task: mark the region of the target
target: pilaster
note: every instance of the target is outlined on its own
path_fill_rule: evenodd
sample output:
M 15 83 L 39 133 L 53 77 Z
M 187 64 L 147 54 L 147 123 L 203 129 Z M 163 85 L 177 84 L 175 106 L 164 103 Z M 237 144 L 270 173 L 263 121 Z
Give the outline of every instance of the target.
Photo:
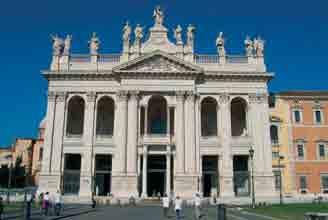
M 185 151 L 185 162 L 186 172 L 190 174 L 194 174 L 196 170 L 196 155 L 195 134 L 195 94 L 192 92 L 187 92 L 186 96 L 186 100 L 185 107 L 186 105 L 185 112 L 186 118 L 185 123 L 186 127 L 185 131 L 185 143 L 187 147 L 188 145 L 188 149 L 189 150 Z
M 177 160 L 176 173 L 179 174 L 183 174 L 185 171 L 185 144 L 184 125 L 185 121 L 184 116 L 185 118 L 184 110 L 184 106 L 185 92 L 181 91 L 177 91 L 176 94 L 177 105 L 176 110 L 176 124 L 175 128 L 176 144 L 176 154 Z

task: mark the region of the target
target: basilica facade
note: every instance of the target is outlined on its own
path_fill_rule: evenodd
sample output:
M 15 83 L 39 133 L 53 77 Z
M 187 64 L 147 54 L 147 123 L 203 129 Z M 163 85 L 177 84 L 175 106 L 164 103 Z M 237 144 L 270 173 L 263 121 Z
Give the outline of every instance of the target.
M 195 26 L 189 25 L 185 32 L 179 24 L 173 32 L 174 43 L 168 37 L 169 33 L 164 24 L 164 15 L 160 8 L 156 8 L 153 15 L 154 24 L 147 32 L 148 39 L 144 39 L 145 32 L 139 24 L 133 29 L 128 23 L 123 27 L 122 42 L 123 48 L 120 54 L 99 54 L 100 40 L 94 32 L 89 42 L 90 53 L 83 55 L 71 53 L 72 37 L 68 35 L 65 39 L 53 35 L 53 51 L 52 60 L 49 70 L 42 71 L 43 76 L 49 81 L 45 140 L 42 167 L 39 184 L 40 190 L 50 192 L 60 190 L 65 195 L 80 198 L 91 198 L 91 196 L 112 196 L 122 198 L 135 197 L 146 198 L 166 193 L 188 198 L 199 192 L 205 197 L 233 198 L 250 197 L 252 190 L 252 174 L 254 178 L 254 193 L 257 198 L 267 198 L 275 196 L 274 192 L 269 124 L 268 92 L 267 85 L 273 74 L 267 72 L 263 54 L 264 50 L 264 41 L 259 38 L 245 40 L 245 51 L 242 56 L 227 55 L 223 33 L 219 33 L 217 39 L 213 39 L 213 46 L 217 48 L 217 53 L 212 55 L 195 54 L 194 47 Z

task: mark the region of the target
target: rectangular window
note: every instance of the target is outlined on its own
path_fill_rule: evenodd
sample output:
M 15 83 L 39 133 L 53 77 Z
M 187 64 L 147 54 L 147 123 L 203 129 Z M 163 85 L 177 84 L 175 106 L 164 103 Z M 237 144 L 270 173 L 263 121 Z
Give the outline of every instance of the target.
M 328 193 L 328 175 L 322 175 L 321 178 L 321 188 L 323 193 Z
M 319 124 L 322 122 L 321 111 L 320 110 L 316 110 L 315 113 L 315 122 Z
M 304 157 L 304 146 L 302 144 L 298 144 L 297 147 L 297 152 L 298 158 L 299 158 L 303 159 Z
M 294 120 L 296 123 L 300 123 L 301 121 L 301 115 L 299 110 L 295 110 L 294 113 Z
M 280 190 L 280 184 L 281 172 L 279 171 L 273 171 L 274 175 L 275 184 L 275 188 L 276 190 Z
M 325 159 L 325 145 L 324 144 L 320 144 L 318 145 L 319 149 L 319 158 L 321 159 Z
M 300 190 L 308 189 L 307 188 L 307 180 L 306 176 L 300 176 L 299 180 L 300 182 L 299 181 L 300 186 Z
M 272 152 L 272 155 L 273 159 L 278 159 L 279 157 L 279 152 Z

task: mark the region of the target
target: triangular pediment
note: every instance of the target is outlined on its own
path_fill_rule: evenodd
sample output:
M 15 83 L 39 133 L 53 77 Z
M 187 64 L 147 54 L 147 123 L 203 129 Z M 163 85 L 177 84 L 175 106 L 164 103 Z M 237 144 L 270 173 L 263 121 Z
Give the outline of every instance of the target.
M 150 53 L 129 61 L 118 66 L 112 69 L 114 73 L 172 73 L 193 73 L 195 74 L 203 72 L 202 68 L 178 58 L 178 57 L 171 55 L 161 51 L 155 51 Z

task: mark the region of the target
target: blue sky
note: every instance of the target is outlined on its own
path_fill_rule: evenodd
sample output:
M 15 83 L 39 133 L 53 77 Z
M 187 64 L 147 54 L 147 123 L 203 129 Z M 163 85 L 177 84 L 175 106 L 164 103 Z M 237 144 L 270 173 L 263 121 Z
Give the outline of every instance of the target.
M 42 78 L 40 70 L 48 68 L 51 56 L 51 45 L 50 34 L 57 33 L 63 36 L 67 34 L 73 34 L 73 53 L 88 53 L 87 42 L 92 32 L 96 31 L 102 40 L 101 53 L 116 53 L 121 51 L 121 29 L 123 24 L 127 19 L 134 27 L 138 22 L 147 28 L 153 24 L 152 11 L 156 5 L 160 4 L 165 12 L 165 24 L 171 30 L 179 23 L 185 29 L 189 23 L 196 25 L 197 30 L 195 44 L 197 53 L 215 53 L 215 38 L 219 32 L 223 31 L 226 38 L 226 49 L 228 53 L 243 54 L 243 41 L 247 33 L 251 36 L 261 35 L 266 41 L 266 63 L 270 72 L 275 72 L 276 78 L 270 82 L 270 91 L 277 91 L 293 89 L 314 89 L 327 90 L 328 32 L 328 1 L 288 1 L 284 0 L 266 1 L 246 1 L 194 0 L 182 1 L 172 0 L 162 1 L 122 0 L 118 1 L 100 0 L 87 1 L 77 0 L 43 0 L 23 1 L 2 1 L 0 9 L 0 95 L 1 99 L 0 130 L 0 146 L 6 146 L 14 142 L 16 137 L 35 137 L 39 123 L 45 114 L 46 108 L 46 101 L 47 81 Z

